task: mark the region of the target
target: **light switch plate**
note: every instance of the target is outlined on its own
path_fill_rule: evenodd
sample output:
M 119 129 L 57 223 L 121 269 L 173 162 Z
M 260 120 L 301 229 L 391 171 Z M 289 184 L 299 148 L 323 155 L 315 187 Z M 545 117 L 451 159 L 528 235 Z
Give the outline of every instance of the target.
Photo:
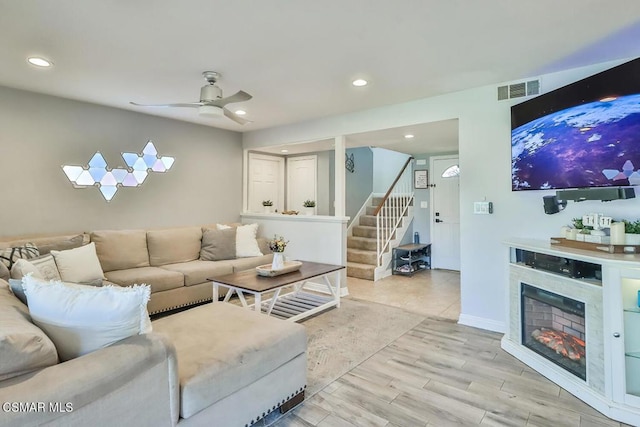
M 420 204 L 420 208 L 428 208 L 428 202 L 426 201 L 421 201 Z
M 493 212 L 493 203 L 491 202 L 474 202 L 474 214 L 492 214 Z

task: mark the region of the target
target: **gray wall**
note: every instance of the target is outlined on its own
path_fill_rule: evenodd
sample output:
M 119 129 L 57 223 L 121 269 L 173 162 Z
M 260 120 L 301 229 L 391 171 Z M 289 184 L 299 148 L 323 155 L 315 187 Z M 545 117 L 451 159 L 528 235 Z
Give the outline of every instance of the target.
M 2 184 L 3 207 L 0 211 L 0 237 L 24 234 L 70 232 L 112 228 L 117 229 L 199 224 L 223 221 L 237 221 L 241 209 L 242 183 L 242 147 L 239 133 L 112 108 L 7 88 L 0 86 L 0 176 Z M 96 151 L 101 151 L 110 167 L 125 166 L 120 152 L 140 152 L 149 139 L 154 142 L 160 155 L 174 156 L 177 160 L 168 173 L 152 173 L 140 188 L 121 188 L 108 204 L 96 188 L 74 189 L 60 168 L 62 164 L 85 165 Z
M 354 161 L 355 167 L 353 173 L 345 171 L 345 188 L 346 200 L 345 207 L 346 215 L 350 217 L 349 224 L 373 191 L 373 155 L 372 150 L 368 147 L 346 149 L 346 155 L 354 154 Z M 335 162 L 334 151 L 331 151 L 330 162 L 330 200 L 335 200 Z M 331 215 L 334 215 L 335 210 L 332 205 Z

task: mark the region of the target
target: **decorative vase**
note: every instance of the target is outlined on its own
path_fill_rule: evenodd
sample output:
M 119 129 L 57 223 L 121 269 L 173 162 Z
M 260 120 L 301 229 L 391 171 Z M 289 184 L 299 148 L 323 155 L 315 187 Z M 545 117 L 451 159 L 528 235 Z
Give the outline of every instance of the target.
M 308 215 L 314 215 L 315 213 L 315 207 L 305 207 L 305 214 Z
M 266 214 L 272 213 L 272 206 L 263 206 L 264 208 L 264 213 L 268 213 Z
M 273 252 L 272 270 L 279 270 L 283 268 L 284 268 L 284 253 L 282 252 Z

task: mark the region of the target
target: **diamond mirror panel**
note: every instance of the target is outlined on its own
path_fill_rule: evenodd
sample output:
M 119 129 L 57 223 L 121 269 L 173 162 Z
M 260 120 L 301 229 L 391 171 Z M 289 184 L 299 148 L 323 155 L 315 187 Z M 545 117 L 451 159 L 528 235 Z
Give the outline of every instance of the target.
M 107 202 L 111 200 L 120 188 L 141 186 L 151 172 L 162 173 L 168 171 L 172 166 L 175 160 L 173 157 L 159 156 L 157 150 L 152 141 L 148 141 L 141 153 L 120 153 L 127 166 L 110 169 L 101 152 L 96 152 L 85 166 L 67 165 L 62 166 L 63 172 L 75 188 L 87 188 L 94 187 L 98 189 Z

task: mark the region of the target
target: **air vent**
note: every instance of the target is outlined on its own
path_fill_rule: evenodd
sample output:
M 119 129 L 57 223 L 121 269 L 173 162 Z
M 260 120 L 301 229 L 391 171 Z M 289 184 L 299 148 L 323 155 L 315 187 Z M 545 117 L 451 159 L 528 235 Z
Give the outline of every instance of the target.
M 540 84 L 539 80 L 531 80 L 533 81 L 523 82 L 498 87 L 498 100 L 503 100 L 528 96 L 536 95 L 540 93 Z

